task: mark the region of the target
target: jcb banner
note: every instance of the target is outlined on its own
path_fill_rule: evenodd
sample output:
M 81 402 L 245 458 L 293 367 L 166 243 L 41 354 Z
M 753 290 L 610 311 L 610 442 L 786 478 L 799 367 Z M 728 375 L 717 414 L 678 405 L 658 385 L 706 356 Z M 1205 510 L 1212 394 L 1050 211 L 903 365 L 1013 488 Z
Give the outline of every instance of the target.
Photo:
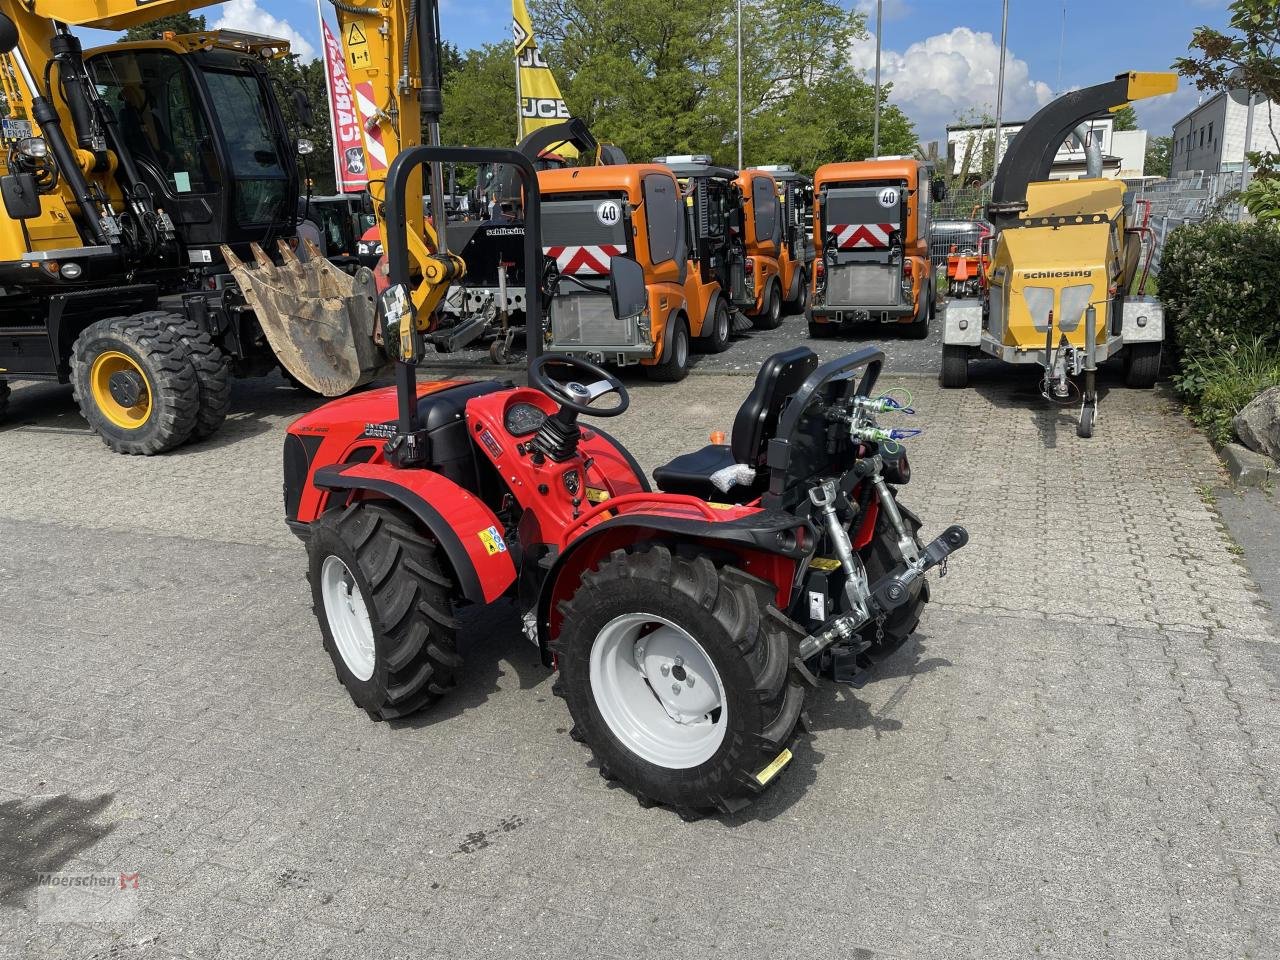
M 367 188 L 366 158 L 361 139 L 360 125 L 361 121 L 345 65 L 343 49 L 331 32 L 327 23 L 322 18 L 321 23 L 325 53 L 326 74 L 333 143 L 336 184 L 340 192 L 360 192 Z
M 568 119 L 570 115 L 554 77 L 538 49 L 533 36 L 532 25 L 525 0 L 513 0 L 513 25 L 517 73 L 517 91 L 519 99 L 519 139 L 542 127 Z M 576 149 L 566 144 L 554 148 L 554 152 L 567 158 L 576 158 L 578 154 Z

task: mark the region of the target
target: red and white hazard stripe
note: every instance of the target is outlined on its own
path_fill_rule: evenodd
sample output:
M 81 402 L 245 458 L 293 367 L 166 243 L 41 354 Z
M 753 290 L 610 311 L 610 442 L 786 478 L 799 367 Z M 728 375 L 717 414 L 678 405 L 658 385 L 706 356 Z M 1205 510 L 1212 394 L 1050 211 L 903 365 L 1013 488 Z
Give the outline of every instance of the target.
M 373 83 L 369 82 L 355 83 L 355 97 L 356 105 L 362 120 L 365 133 L 365 147 L 370 169 L 374 171 L 384 171 L 388 169 L 387 151 L 383 138 L 382 127 L 375 121 L 380 112 L 374 99 Z
M 543 247 L 545 254 L 555 258 L 559 272 L 568 275 L 594 275 L 601 276 L 609 274 L 612 257 L 625 253 L 625 247 L 616 245 L 604 244 L 600 245 L 564 245 Z
M 886 223 L 867 223 L 863 224 L 832 224 L 829 231 L 835 234 L 837 248 L 842 250 L 857 249 L 876 249 L 887 248 L 890 244 L 890 236 L 896 228 L 894 224 Z

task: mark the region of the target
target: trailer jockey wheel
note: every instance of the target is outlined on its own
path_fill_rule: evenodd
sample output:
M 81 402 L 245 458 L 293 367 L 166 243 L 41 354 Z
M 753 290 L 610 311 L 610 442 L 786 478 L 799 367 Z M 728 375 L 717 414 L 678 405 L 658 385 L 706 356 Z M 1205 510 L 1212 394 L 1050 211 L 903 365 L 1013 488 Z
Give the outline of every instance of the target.
M 541 391 L 559 404 L 561 408 L 557 415 L 566 424 L 574 424 L 578 415 L 601 417 L 615 417 L 625 412 L 629 405 L 629 394 L 622 382 L 599 366 L 579 358 L 554 354 L 543 354 L 531 364 L 528 373 L 529 385 Z M 548 372 L 547 367 L 565 367 L 571 372 L 585 373 L 587 382 L 553 376 Z M 593 407 L 594 402 L 611 393 L 617 394 L 619 401 L 612 407 L 601 409 Z

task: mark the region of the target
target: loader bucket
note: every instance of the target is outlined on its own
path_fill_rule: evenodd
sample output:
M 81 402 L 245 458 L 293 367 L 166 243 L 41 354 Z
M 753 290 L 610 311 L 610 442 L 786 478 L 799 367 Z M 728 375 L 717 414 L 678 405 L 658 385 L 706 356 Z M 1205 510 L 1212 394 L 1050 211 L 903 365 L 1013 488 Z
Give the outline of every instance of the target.
M 367 383 L 389 369 L 391 361 L 383 351 L 376 323 L 374 281 L 370 271 L 363 270 L 354 278 L 330 264 L 310 240 L 304 240 L 309 258 L 304 264 L 282 239 L 278 245 L 283 263 L 275 264 L 256 243 L 252 245 L 254 264 L 243 264 L 225 244 L 221 251 L 248 305 L 252 308 L 280 364 L 305 386 L 325 396 L 339 396 Z

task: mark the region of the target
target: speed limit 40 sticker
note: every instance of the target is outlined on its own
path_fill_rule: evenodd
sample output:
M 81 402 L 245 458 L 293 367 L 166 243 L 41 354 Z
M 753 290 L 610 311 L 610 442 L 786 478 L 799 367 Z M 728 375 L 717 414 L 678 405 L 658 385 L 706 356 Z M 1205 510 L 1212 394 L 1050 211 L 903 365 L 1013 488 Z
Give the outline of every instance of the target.
M 890 187 L 886 187 L 879 192 L 878 199 L 881 207 L 890 208 L 897 206 L 899 202 L 899 192 L 896 188 Z
M 606 226 L 613 226 L 619 223 L 621 218 L 621 208 L 619 203 L 614 200 L 607 200 L 600 203 L 596 209 L 596 215 L 600 223 Z

